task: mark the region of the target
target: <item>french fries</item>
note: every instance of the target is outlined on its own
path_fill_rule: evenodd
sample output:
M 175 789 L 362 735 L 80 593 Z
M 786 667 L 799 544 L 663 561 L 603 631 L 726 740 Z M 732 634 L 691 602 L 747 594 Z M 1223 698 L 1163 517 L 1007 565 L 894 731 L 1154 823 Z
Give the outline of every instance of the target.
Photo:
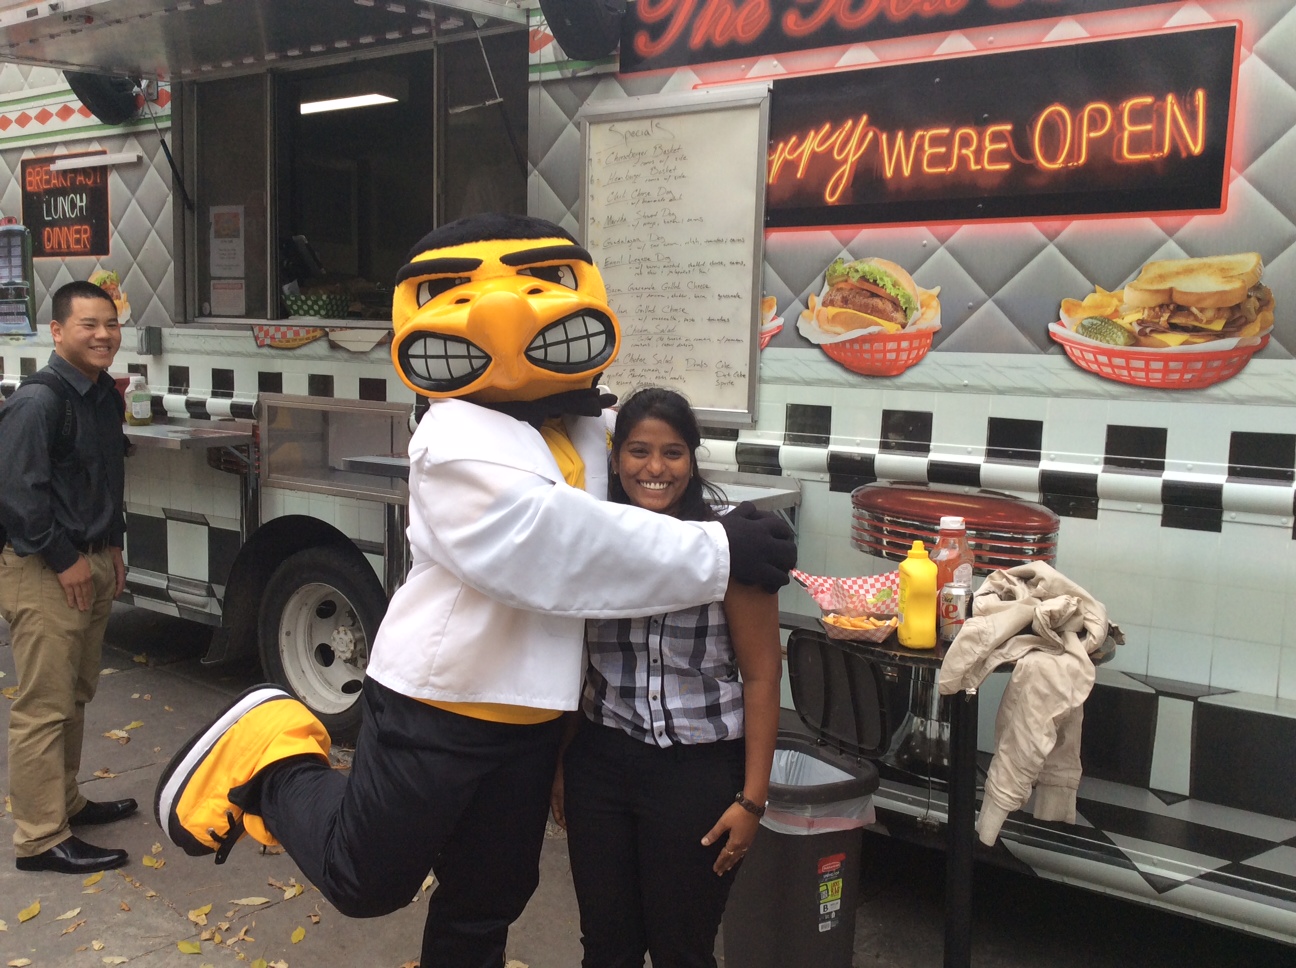
M 828 613 L 823 616 L 824 621 L 841 628 L 859 630 L 870 630 L 884 628 L 892 628 L 896 626 L 898 621 L 894 618 L 886 619 L 877 619 L 867 616 L 849 616 L 836 613 Z

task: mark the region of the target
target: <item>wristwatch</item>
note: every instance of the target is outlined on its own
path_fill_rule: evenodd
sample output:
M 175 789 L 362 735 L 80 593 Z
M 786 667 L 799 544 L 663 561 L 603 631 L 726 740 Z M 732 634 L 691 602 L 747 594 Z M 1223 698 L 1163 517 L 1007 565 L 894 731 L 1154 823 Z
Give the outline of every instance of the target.
M 757 803 L 746 798 L 741 791 L 735 795 L 734 802 L 741 806 L 745 810 L 757 817 L 761 817 L 766 811 L 766 805 Z

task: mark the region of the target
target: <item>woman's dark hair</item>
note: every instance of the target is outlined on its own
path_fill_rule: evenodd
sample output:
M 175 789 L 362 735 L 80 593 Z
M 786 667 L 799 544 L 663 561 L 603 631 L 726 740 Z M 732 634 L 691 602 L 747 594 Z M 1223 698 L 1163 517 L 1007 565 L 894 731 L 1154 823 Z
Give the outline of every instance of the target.
M 692 473 L 679 506 L 678 517 L 683 520 L 712 520 L 718 516 L 713 508 L 727 504 L 724 491 L 703 478 L 698 468 L 697 451 L 701 444 L 701 432 L 695 416 L 686 398 L 676 391 L 657 387 L 647 387 L 634 391 L 619 408 L 611 445 L 612 454 L 618 454 L 635 428 L 645 419 L 655 418 L 667 424 L 683 439 L 689 448 Z M 614 503 L 631 504 L 616 473 L 610 475 L 609 497 Z

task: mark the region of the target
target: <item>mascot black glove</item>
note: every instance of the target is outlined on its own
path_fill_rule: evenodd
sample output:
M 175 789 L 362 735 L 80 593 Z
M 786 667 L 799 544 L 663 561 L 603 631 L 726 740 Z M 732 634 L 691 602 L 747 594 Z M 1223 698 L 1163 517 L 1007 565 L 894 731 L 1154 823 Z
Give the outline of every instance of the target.
M 760 586 L 772 594 L 789 582 L 788 571 L 796 566 L 796 546 L 793 532 L 786 522 L 773 513 L 758 511 L 751 502 L 743 502 L 719 519 L 726 532 L 729 544 L 731 580 L 744 584 Z

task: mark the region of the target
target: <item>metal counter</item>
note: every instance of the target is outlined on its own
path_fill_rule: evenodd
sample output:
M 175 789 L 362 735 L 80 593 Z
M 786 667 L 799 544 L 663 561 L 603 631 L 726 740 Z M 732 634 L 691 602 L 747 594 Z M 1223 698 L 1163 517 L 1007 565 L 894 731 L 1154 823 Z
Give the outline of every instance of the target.
M 139 426 L 127 424 L 123 428 L 128 439 L 134 446 L 172 450 L 205 449 L 229 447 L 252 443 L 254 423 L 232 422 L 213 425 L 211 421 L 175 422 L 155 420 L 152 424 Z

